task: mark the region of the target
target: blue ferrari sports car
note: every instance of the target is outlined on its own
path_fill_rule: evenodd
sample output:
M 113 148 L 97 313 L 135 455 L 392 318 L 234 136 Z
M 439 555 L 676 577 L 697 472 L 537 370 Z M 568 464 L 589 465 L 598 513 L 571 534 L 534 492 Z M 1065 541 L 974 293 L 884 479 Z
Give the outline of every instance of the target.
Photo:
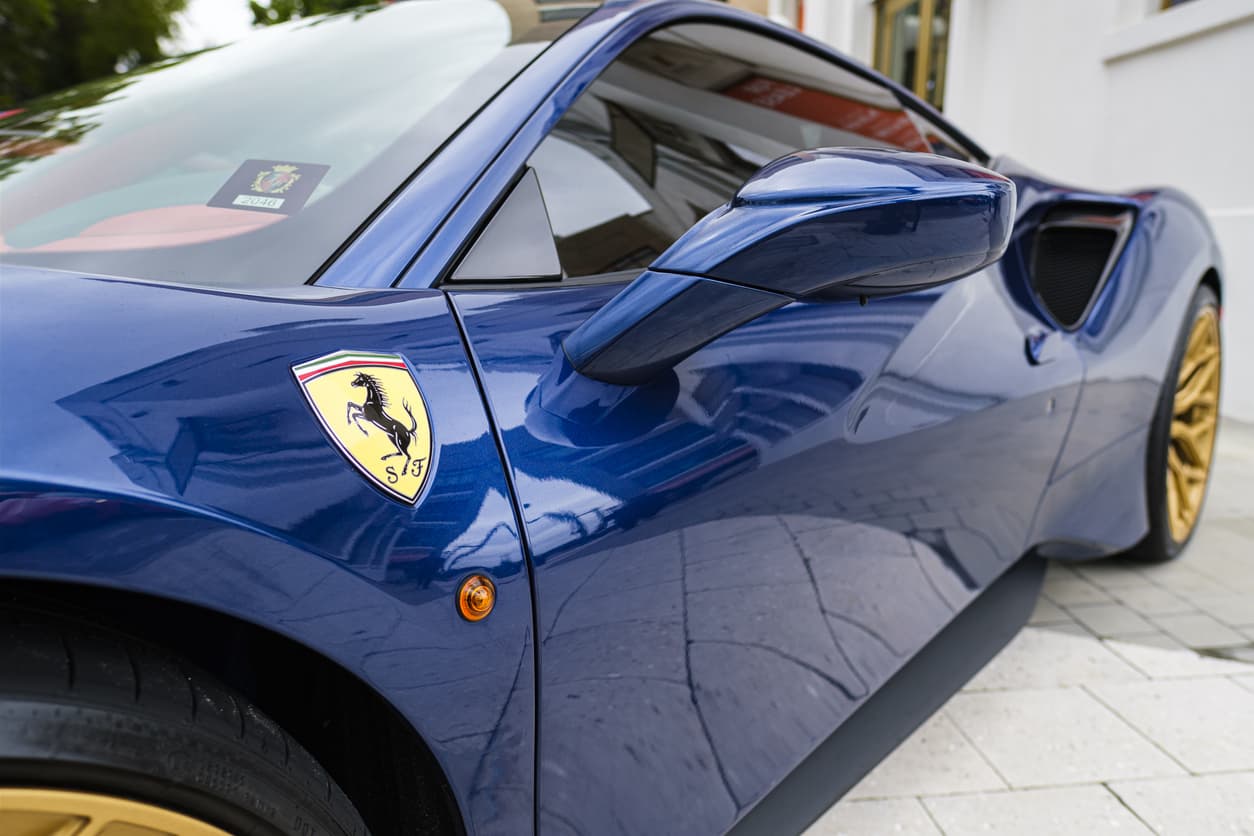
M 707 0 L 413 0 L 265 27 L 238 41 L 35 100 L 0 119 L 0 833 L 300 836 L 420 834 L 784 834 L 800 832 L 998 652 L 1029 616 L 1047 559 L 1173 559 L 1190 540 L 1204 499 L 1218 419 L 1222 263 L 1203 212 L 1168 187 L 1114 194 L 1058 184 L 982 147 L 909 92 L 818 43 L 753 15 Z

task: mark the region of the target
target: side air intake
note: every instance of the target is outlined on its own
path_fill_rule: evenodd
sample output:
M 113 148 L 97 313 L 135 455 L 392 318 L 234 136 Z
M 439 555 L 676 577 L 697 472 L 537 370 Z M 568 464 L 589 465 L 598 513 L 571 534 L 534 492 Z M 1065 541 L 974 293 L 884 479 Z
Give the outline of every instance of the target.
M 1031 274 L 1034 290 L 1050 314 L 1065 328 L 1075 328 L 1083 321 L 1112 269 L 1132 224 L 1133 212 L 1127 208 L 1087 205 L 1071 205 L 1052 210 L 1038 228 L 1033 249 Z

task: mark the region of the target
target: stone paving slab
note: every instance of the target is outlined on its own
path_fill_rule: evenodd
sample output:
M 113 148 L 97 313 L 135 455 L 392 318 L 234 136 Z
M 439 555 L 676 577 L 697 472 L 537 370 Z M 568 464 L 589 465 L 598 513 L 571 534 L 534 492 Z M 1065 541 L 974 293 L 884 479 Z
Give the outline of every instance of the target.
M 1244 636 L 1208 614 L 1198 613 L 1158 616 L 1152 618 L 1158 627 L 1181 642 L 1191 647 L 1206 648 L 1227 647 L 1245 643 Z
M 1069 622 L 1073 619 L 1067 612 L 1044 596 L 1040 596 L 1028 621 L 1028 625 L 1043 625 Z
M 1004 833 L 1019 836 L 1071 836 L 1079 832 L 1110 834 L 1152 834 L 1151 830 L 1103 786 L 1086 786 L 928 798 L 922 801 L 943 833 Z
M 1175 639 L 1165 634 L 1159 634 L 1132 638 L 1104 641 L 1105 646 L 1147 677 L 1155 679 L 1233 675 L 1248 672 L 1250 666 L 1239 662 L 1205 656 L 1195 653 Z
M 1224 677 L 1132 683 L 1095 683 L 1087 687 L 1100 701 L 1193 773 L 1242 770 L 1254 770 L 1254 694 Z
M 1122 635 L 1154 632 L 1155 627 L 1141 615 L 1129 607 L 1116 603 L 1076 606 L 1071 608 L 1070 613 L 1083 626 L 1099 637 L 1105 638 Z
M 937 713 L 897 749 L 893 757 L 882 763 L 849 792 L 850 799 L 933 795 L 1007 788 L 1006 784 L 973 745 L 967 740 L 954 722 L 945 713 Z
M 1012 787 L 1042 787 L 1106 781 L 1124 778 L 1169 776 L 1183 773 L 1182 768 L 1159 748 L 1084 689 L 1062 688 L 984 692 L 963 692 L 953 697 L 944 710 Z M 1135 687 L 1136 682 L 1120 687 Z
M 1147 575 L 1132 564 L 1124 562 L 1101 561 L 1099 562 L 1074 564 L 1068 565 L 1056 564 L 1052 567 L 1051 574 L 1057 576 L 1073 573 L 1093 584 L 1118 595 L 1117 591 L 1132 588 L 1143 587 L 1151 583 Z
M 1233 774 L 1112 783 L 1110 788 L 1128 808 L 1157 833 L 1167 836 L 1195 836 L 1199 834 L 1254 834 L 1254 772 Z
M 1177 561 L 1151 566 L 1115 559 L 1085 564 L 1052 564 L 1030 624 L 958 694 L 804 835 L 811 836 L 902 834 L 1066 834 L 1072 836 L 1109 833 L 1254 836 L 1254 664 L 1215 656 L 1219 651 L 1254 659 L 1254 644 L 1254 426 L 1223 421 L 1208 504 L 1195 539 Z
M 1196 605 L 1177 595 L 1149 581 L 1139 582 L 1135 584 L 1110 590 L 1113 597 L 1123 605 L 1144 616 L 1168 615 L 1195 612 L 1205 604 Z
M 1029 627 L 1020 632 L 1004 650 L 967 684 L 964 691 L 1056 688 L 1081 685 L 1092 682 L 1122 682 L 1143 680 L 1147 677 L 1130 662 L 1100 642 L 1094 642 L 1088 635 L 1078 636 L 1047 628 Z
M 1046 579 L 1043 593 L 1048 600 L 1060 606 L 1065 607 L 1089 604 L 1105 604 L 1113 601 L 1111 595 L 1096 584 L 1069 570 L 1058 572 L 1050 572 Z
M 1202 611 L 1234 628 L 1247 627 L 1254 627 L 1254 595 L 1248 594 L 1236 594 L 1213 598 L 1203 598 L 1197 599 L 1196 606 Z M 1254 497 L 1250 500 L 1254 503 Z
M 892 834 L 896 836 L 940 836 L 941 832 L 934 823 L 920 801 L 914 798 L 890 800 L 859 800 L 845 801 L 833 807 L 807 831 L 807 836 L 852 836 L 856 834 Z

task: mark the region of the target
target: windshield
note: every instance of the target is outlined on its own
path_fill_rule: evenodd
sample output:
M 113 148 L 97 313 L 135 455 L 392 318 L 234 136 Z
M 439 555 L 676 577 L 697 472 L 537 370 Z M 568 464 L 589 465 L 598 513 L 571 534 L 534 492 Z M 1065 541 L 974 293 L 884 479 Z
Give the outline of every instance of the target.
M 347 239 L 449 137 L 556 34 L 536 13 L 486 0 L 414 0 L 261 28 L 234 44 L 175 59 L 49 96 L 0 117 L 0 261 L 90 273 L 219 286 L 271 286 L 307 282 Z

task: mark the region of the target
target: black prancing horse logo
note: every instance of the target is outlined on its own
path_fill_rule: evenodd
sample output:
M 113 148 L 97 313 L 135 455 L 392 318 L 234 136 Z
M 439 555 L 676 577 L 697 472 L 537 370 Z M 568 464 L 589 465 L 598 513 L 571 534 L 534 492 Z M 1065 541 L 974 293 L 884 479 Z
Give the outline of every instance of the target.
M 407 402 L 403 401 L 402 406 L 410 421 L 408 428 L 400 421 L 387 414 L 386 409 L 389 405 L 386 393 L 378 379 L 364 372 L 359 372 L 353 380 L 351 386 L 365 389 L 366 397 L 363 403 L 348 402 L 346 417 L 348 423 L 354 425 L 364 434 L 368 435 L 368 430 L 360 424 L 363 420 L 373 425 L 386 434 L 396 451 L 382 456 L 381 461 L 397 456 L 404 456 L 405 464 L 401 470 L 402 475 L 408 468 L 412 458 L 409 449 L 418 424 Z

